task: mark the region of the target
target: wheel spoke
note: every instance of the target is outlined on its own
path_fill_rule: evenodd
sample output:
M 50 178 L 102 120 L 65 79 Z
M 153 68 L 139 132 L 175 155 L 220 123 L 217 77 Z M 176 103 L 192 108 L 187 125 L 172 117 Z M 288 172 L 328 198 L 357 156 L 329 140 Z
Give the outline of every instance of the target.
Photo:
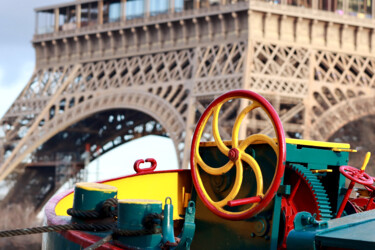
M 238 147 L 238 137 L 240 126 L 244 118 L 249 112 L 258 107 L 260 107 L 260 104 L 257 102 L 253 101 L 253 103 L 242 110 L 240 114 L 237 117 L 233 127 L 232 134 L 232 148 Z
M 213 175 L 221 175 L 226 173 L 232 168 L 234 164 L 232 161 L 228 161 L 227 163 L 220 167 L 216 168 L 211 167 L 206 164 L 203 160 L 199 154 L 196 154 L 196 159 L 199 166 L 207 173 Z M 199 151 L 198 149 L 197 151 Z
M 285 198 L 289 201 L 293 201 L 293 200 L 298 189 L 300 185 L 301 181 L 301 180 L 299 177 L 298 180 L 294 187 L 293 188 L 293 189 L 288 198 Z
M 243 140 L 239 146 L 239 150 L 243 151 L 250 145 L 254 142 L 258 141 L 265 142 L 271 146 L 275 152 L 278 157 L 278 146 L 274 140 L 267 136 L 262 134 L 255 134 L 248 137 L 244 140 Z
M 367 177 L 363 175 L 364 176 L 359 176 L 359 179 L 364 181 L 368 181 L 370 179 L 368 178 Z
M 203 131 L 207 122 L 211 115 L 212 115 L 213 111 L 211 110 L 207 115 L 203 121 L 201 126 L 198 128 L 197 135 L 197 142 L 194 149 L 195 155 L 194 159 L 195 158 L 200 167 L 206 172 L 212 175 L 219 175 L 223 174 L 227 172 L 232 168 L 233 164 L 233 162 L 229 161 L 227 163 L 220 167 L 216 168 L 208 166 L 203 160 L 200 155 L 199 150 L 199 145 Z
M 349 175 L 354 176 L 356 173 L 356 171 L 352 169 L 345 169 L 345 170 Z
M 220 110 L 223 104 L 224 103 L 221 103 L 215 107 L 213 111 L 213 116 L 212 129 L 214 138 L 217 145 L 217 146 L 222 153 L 227 156 L 229 151 L 229 148 L 225 145 L 220 136 L 218 125 L 218 119 Z

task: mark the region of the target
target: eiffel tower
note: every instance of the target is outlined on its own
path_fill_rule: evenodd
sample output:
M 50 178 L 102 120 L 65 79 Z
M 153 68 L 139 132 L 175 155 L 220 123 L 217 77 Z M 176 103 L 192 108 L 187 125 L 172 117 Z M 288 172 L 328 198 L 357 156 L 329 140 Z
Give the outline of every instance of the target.
M 89 154 L 91 160 L 123 144 L 140 137 L 153 134 L 170 137 L 173 141 L 180 168 L 188 168 L 190 141 L 196 121 L 213 98 L 227 91 L 235 89 L 249 89 L 265 96 L 273 105 L 281 117 L 287 137 L 321 140 L 327 140 L 349 123 L 375 114 L 375 33 L 374 8 L 371 2 L 365 2 L 361 9 L 353 10 L 348 0 L 340 1 L 308 0 L 294 1 L 186 0 L 79 0 L 36 9 L 36 30 L 32 41 L 36 54 L 36 67 L 28 83 L 0 121 L 5 137 L 0 138 L 0 181 L 17 172 L 19 176 L 18 182 L 24 184 L 32 180 L 26 169 L 41 167 L 36 173 L 44 175 L 40 183 L 52 183 L 57 188 L 58 166 L 65 166 L 62 175 L 78 176 L 84 165 L 84 155 Z M 264 114 L 258 113 L 248 117 L 242 133 L 271 133 L 271 125 L 265 122 Z M 242 103 L 234 103 L 223 110 L 221 124 L 233 123 L 233 114 Z M 38 200 L 40 205 L 52 191 L 41 193 L 42 184 L 36 189 Z M 223 137 L 230 134 L 230 130 L 223 129 Z M 51 173 L 46 177 L 47 170 L 49 166 Z

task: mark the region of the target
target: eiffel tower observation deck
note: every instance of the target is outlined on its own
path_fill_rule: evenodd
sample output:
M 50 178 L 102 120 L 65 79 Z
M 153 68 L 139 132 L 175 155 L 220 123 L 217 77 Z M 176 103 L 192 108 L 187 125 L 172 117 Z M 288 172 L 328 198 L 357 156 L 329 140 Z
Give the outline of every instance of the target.
M 174 145 L 180 168 L 188 168 L 190 141 L 196 121 L 213 98 L 227 91 L 242 88 L 260 93 L 270 101 L 280 115 L 287 137 L 320 140 L 341 140 L 347 134 L 346 141 L 358 137 L 348 125 L 368 124 L 375 113 L 375 5 L 373 1 L 336 0 L 298 0 L 264 1 L 216 0 L 79 0 L 35 9 L 36 25 L 32 42 L 36 52 L 36 66 L 30 80 L 0 121 L 4 136 L 0 139 L 0 180 L 15 175 L 19 183 L 31 182 L 27 169 L 38 169 L 37 173 L 44 176 L 40 183 L 52 183 L 50 189 L 43 189 L 44 184 L 35 189 L 40 197 L 35 203 L 40 203 L 67 178 L 79 176 L 86 163 L 123 144 L 146 135 L 159 135 L 171 138 Z M 272 134 L 272 126 L 265 122 L 265 114 L 259 112 L 246 118 L 240 134 L 257 133 Z M 224 107 L 219 121 L 225 126 L 220 132 L 223 139 L 230 139 L 231 127 L 238 108 L 245 103 L 233 102 L 231 106 Z M 209 133 L 204 133 L 208 140 L 212 137 Z

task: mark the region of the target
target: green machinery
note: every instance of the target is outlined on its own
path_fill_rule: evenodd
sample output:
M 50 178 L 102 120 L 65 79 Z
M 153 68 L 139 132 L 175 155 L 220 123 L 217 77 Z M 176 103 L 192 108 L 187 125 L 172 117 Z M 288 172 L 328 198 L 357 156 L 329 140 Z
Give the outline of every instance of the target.
M 152 164 L 150 168 L 141 168 L 142 160 L 137 161 L 134 166 L 136 174 L 105 181 L 98 184 L 78 184 L 75 192 L 71 191 L 53 198 L 48 204 L 46 210 L 47 225 L 54 226 L 65 224 L 81 225 L 109 222 L 112 226 L 99 232 L 77 231 L 49 232 L 45 241 L 47 249 L 79 249 L 83 247 L 107 249 L 135 248 L 140 249 L 292 249 L 362 249 L 366 247 L 375 248 L 375 211 L 373 178 L 364 173 L 370 154 L 366 156 L 363 166 L 359 169 L 348 166 L 349 153 L 353 152 L 348 144 L 310 141 L 285 138 L 281 122 L 273 107 L 261 96 L 251 91 L 235 90 L 220 96 L 210 104 L 199 121 L 192 139 L 190 170 L 155 171 L 156 163 L 155 159 L 145 159 Z M 242 126 L 244 118 L 257 110 L 263 112 L 264 117 L 268 117 L 274 133 L 274 137 L 248 132 L 248 125 Z M 221 140 L 220 114 L 233 104 L 238 100 L 242 109 L 233 113 L 236 118 L 231 131 L 231 140 Z M 350 197 L 355 183 L 359 183 L 356 197 Z M 89 211 L 91 218 L 84 217 Z M 212 138 L 205 142 L 202 138 Z M 346 184 L 347 178 L 351 184 Z
M 349 145 L 343 144 L 315 142 L 291 139 L 286 139 L 286 166 L 284 178 L 271 203 L 260 213 L 248 219 L 238 221 L 219 218 L 208 209 L 201 200 L 197 198 L 196 231 L 193 243 L 193 247 L 197 244 L 199 248 L 206 244 L 206 248 L 214 245 L 214 249 L 225 248 L 229 247 L 235 249 L 257 247 L 257 249 L 267 249 L 286 248 L 286 240 L 290 231 L 294 229 L 294 221 L 298 212 L 309 212 L 316 220 L 327 221 L 334 218 L 346 192 L 344 176 L 340 174 L 339 167 L 348 163 Z M 272 181 L 276 157 L 270 145 L 259 143 L 246 149 L 262 167 L 265 188 L 269 187 Z M 213 177 L 202 172 L 202 177 L 205 183 L 209 183 L 210 187 L 207 187 L 210 195 L 224 196 L 231 187 L 228 183 L 232 183 L 235 175 L 234 170 L 226 175 Z M 221 154 L 214 144 L 201 145 L 201 155 L 206 162 L 212 165 L 225 162 L 225 156 Z M 256 190 L 255 177 L 251 168 L 245 164 L 244 169 L 245 183 L 243 188 L 247 191 L 249 196 L 253 196 Z M 215 241 L 209 241 L 210 235 L 215 235 Z M 349 213 L 354 211 L 350 209 L 348 205 Z
M 197 248 L 232 249 L 252 248 L 261 249 L 311 249 L 340 248 L 356 249 L 371 245 L 375 248 L 375 237 L 367 237 L 365 241 L 361 235 L 350 233 L 350 228 L 354 226 L 359 230 L 371 232 L 371 224 L 375 217 L 373 201 L 373 179 L 364 172 L 370 156 L 368 152 L 361 170 L 348 166 L 349 153 L 355 151 L 347 144 L 285 139 L 280 119 L 273 108 L 264 98 L 253 92 L 244 90 L 236 90 L 220 96 L 210 104 L 198 122 L 193 138 L 191 153 L 192 178 L 197 195 L 196 232 L 192 246 Z M 244 117 L 260 110 L 264 117 L 268 117 L 273 128 L 275 139 L 261 134 L 250 134 L 245 126 L 245 136 L 241 138 L 240 133 Z M 236 100 L 243 109 L 236 113 L 236 118 L 231 131 L 232 140 L 222 141 L 220 133 L 220 114 L 229 109 L 224 106 L 233 105 Z M 367 194 L 357 199 L 349 199 L 355 183 L 359 183 L 363 189 L 368 189 Z M 212 132 L 214 142 L 200 142 L 208 130 Z M 348 188 L 344 185 L 347 178 L 351 181 Z

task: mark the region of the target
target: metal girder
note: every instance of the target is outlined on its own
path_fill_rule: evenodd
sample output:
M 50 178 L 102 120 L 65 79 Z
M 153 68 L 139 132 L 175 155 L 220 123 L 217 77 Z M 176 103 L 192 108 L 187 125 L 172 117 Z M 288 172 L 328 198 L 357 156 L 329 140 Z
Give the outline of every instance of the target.
M 320 11 L 313 12 L 293 6 L 270 5 L 266 2 L 226 1 L 225 9 L 220 7 L 200 8 L 198 12 L 184 11 L 178 16 L 170 14 L 145 20 L 139 18 L 133 22 L 114 23 L 109 26 L 96 26 L 89 30 L 74 30 L 35 36 L 33 41 L 37 56 L 37 66 L 30 80 L 0 122 L 4 136 L 0 141 L 0 179 L 6 178 L 27 157 L 33 162 L 44 157 L 71 152 L 72 147 L 78 156 L 84 153 L 86 143 L 102 147 L 120 137 L 120 141 L 108 146 L 103 153 L 129 141 L 123 137 L 129 135 L 137 137 L 153 134 L 168 136 L 173 140 L 181 168 L 188 168 L 190 138 L 196 122 L 206 106 L 217 96 L 232 89 L 246 88 L 264 95 L 280 114 L 287 136 L 326 140 L 346 124 L 363 117 L 375 114 L 374 104 L 375 64 L 373 37 L 374 25 L 354 17 L 343 18 Z M 270 133 L 269 124 L 264 122 L 266 115 L 255 110 L 246 120 L 246 132 Z M 222 122 L 225 128 L 220 132 L 225 136 L 230 137 L 232 123 L 238 113 L 237 105 L 223 107 Z M 108 116 L 123 112 L 130 112 L 131 126 L 121 122 L 109 123 Z M 150 121 L 155 122 L 154 129 L 135 131 L 137 126 L 144 126 Z

